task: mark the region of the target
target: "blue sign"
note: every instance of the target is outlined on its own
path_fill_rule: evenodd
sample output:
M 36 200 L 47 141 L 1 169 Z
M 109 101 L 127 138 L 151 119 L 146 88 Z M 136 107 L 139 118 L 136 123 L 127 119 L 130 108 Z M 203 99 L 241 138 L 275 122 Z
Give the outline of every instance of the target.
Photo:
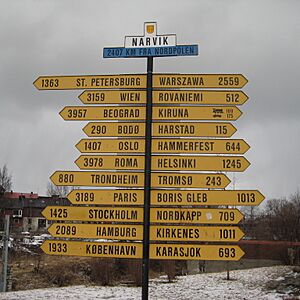
M 194 56 L 198 55 L 198 45 L 176 45 L 178 46 L 160 47 L 155 47 L 133 48 L 118 47 L 108 48 L 103 48 L 103 58 L 122 58 L 145 57 L 154 57 L 177 56 Z

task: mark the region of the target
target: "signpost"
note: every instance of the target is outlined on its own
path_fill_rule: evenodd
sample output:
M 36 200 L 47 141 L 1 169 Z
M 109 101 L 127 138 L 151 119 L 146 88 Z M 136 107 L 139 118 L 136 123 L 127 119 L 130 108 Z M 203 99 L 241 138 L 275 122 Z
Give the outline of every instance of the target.
M 225 188 L 230 182 L 229 178 L 225 174 L 211 173 L 203 173 L 199 174 L 195 173 L 179 173 L 152 173 L 151 186 L 153 188 Z
M 113 258 L 142 258 L 142 243 L 127 243 L 105 242 L 97 242 L 75 241 L 69 241 L 47 240 L 42 244 L 41 249 L 47 254 L 53 255 L 80 256 L 92 257 Z
M 181 138 L 177 139 L 167 138 L 164 139 L 160 138 L 152 138 L 152 154 L 163 154 L 167 153 L 174 154 L 243 154 L 251 148 L 244 140 L 238 139 L 233 139 L 229 140 L 223 139 L 185 139 Z M 144 146 L 146 142 L 142 139 L 136 139 L 132 138 L 128 139 L 121 139 L 82 139 L 76 144 L 76 148 L 82 153 L 144 153 L 145 149 Z
M 178 190 L 158 190 L 152 189 L 151 194 L 151 204 L 158 206 L 199 206 L 216 205 L 247 206 L 257 206 L 264 200 L 264 196 L 257 190 Z M 144 194 L 143 190 L 133 189 L 96 190 L 84 189 L 79 190 L 73 190 L 68 194 L 68 198 L 72 204 L 115 205 L 144 205 Z
M 128 89 L 126 88 L 135 89 L 146 89 L 146 75 L 122 74 L 118 75 L 93 75 L 71 76 L 41 76 L 33 83 L 35 87 L 39 90 L 57 90 L 80 89 L 94 89 L 98 88 L 105 89 Z
M 153 91 L 153 104 L 164 104 L 175 105 L 181 104 L 187 105 L 206 104 L 210 104 L 217 105 L 215 104 L 226 105 L 242 105 L 248 100 L 248 96 L 244 92 L 240 91 L 232 91 L 200 90 L 160 90 L 158 91 Z
M 245 86 L 248 81 L 243 75 L 239 74 L 155 74 L 153 77 L 153 88 L 241 88 Z
M 236 132 L 236 128 L 231 123 L 223 122 L 160 122 L 152 123 L 152 133 L 153 137 L 224 137 L 231 137 Z M 88 136 L 93 137 L 145 137 L 145 124 L 141 123 L 135 123 L 131 122 L 126 124 L 122 122 L 114 123 L 90 122 L 85 126 L 83 130 Z
M 85 108 L 81 106 L 66 106 L 60 113 L 61 117 L 65 120 L 81 121 L 84 120 L 102 120 L 109 121 L 115 118 L 122 120 L 145 120 L 145 107 L 126 107 L 104 106 L 105 107 L 97 106 L 89 107 Z
M 152 92 L 153 102 L 154 105 L 159 104 L 167 104 L 174 105 L 183 104 L 187 105 L 204 104 L 210 104 L 214 105 L 218 104 L 223 105 L 242 105 L 248 100 L 248 96 L 244 92 L 240 91 L 226 90 L 227 91 L 193 90 L 160 90 Z M 116 90 L 87 90 L 78 96 L 83 104 L 99 104 L 97 105 L 106 104 L 120 104 L 124 105 L 129 104 L 146 104 L 146 91 Z
M 242 172 L 251 164 L 244 157 L 238 156 L 220 156 L 216 157 L 210 156 L 189 156 L 174 155 L 170 156 L 152 156 L 152 160 L 151 167 L 153 171 L 229 171 Z M 145 161 L 143 156 L 133 155 L 129 156 L 119 155 L 120 156 L 112 155 L 81 155 L 75 162 L 80 169 L 92 170 L 96 169 L 97 170 L 143 170 Z
M 89 139 L 81 139 L 76 146 L 82 154 L 75 162 L 79 168 L 87 171 L 56 171 L 51 177 L 52 182 L 59 186 L 75 186 L 94 187 L 98 189 L 75 189 L 68 194 L 71 203 L 79 206 L 48 206 L 42 213 L 47 219 L 61 221 L 50 226 L 49 231 L 54 237 L 92 239 L 114 239 L 127 242 L 100 242 L 61 240 L 45 241 L 41 248 L 46 254 L 142 259 L 142 300 L 148 300 L 149 259 L 225 260 L 230 261 L 240 260 L 244 253 L 238 246 L 223 243 L 239 241 L 243 236 L 243 232 L 235 226 L 227 226 L 239 223 L 244 216 L 236 209 L 207 208 L 211 206 L 229 206 L 258 205 L 265 197 L 257 190 L 223 190 L 230 182 L 229 178 L 220 172 L 243 172 L 250 164 L 247 159 L 238 155 L 246 153 L 250 147 L 243 139 L 227 139 L 237 131 L 229 121 L 236 121 L 243 113 L 236 105 L 243 105 L 249 97 L 240 90 L 249 81 L 241 74 L 153 74 L 153 57 L 186 56 L 198 55 L 198 45 L 178 45 L 176 34 L 157 35 L 156 22 L 145 22 L 143 35 L 125 37 L 124 47 L 103 48 L 103 58 L 147 58 L 147 74 L 139 74 L 60 76 L 41 76 L 33 83 L 38 90 L 83 90 L 79 98 L 85 106 L 67 106 L 59 113 L 64 120 L 91 121 L 82 129 Z M 95 224 L 85 224 L 81 222 L 99 222 Z M 218 242 L 222 244 L 206 244 L 210 242 Z M 66 221 L 75 221 L 75 223 L 62 223 Z
M 197 242 L 236 242 L 240 240 L 244 235 L 244 234 L 238 227 L 234 226 L 170 226 L 163 226 L 150 226 L 150 240 L 155 241 L 166 241 Z
M 83 129 L 85 134 L 90 137 L 145 137 L 145 123 L 129 122 L 125 122 L 127 123 L 121 122 L 89 122 Z
M 171 107 L 153 107 L 153 119 L 156 120 L 237 120 L 242 114 L 238 108 L 233 106 L 206 107 L 188 107 L 175 106 Z M 124 107 L 106 106 L 91 106 L 84 108 L 81 106 L 67 106 L 59 113 L 64 120 L 74 120 L 78 121 L 87 120 L 102 120 L 109 121 L 112 119 L 117 118 L 121 120 L 145 120 L 145 107 L 132 107 L 128 106 Z
M 74 171 L 56 171 L 50 178 L 53 183 L 58 186 L 78 186 L 111 187 L 143 187 L 144 173 L 128 172 L 96 172 Z
M 153 107 L 153 119 L 156 120 L 231 120 L 233 121 L 238 119 L 242 114 L 242 113 L 237 107 L 233 106 L 216 106 L 210 107 L 206 106 L 196 107 L 174 106 L 169 107 Z
M 109 207 L 85 207 L 63 206 L 48 206 L 42 211 L 42 215 L 49 220 L 82 221 L 105 222 L 143 222 L 143 208 L 134 208 L 128 207 L 124 208 L 116 207 L 113 208 Z
M 143 240 L 143 229 L 142 225 L 137 225 L 105 224 L 87 224 L 65 223 L 54 223 L 48 228 L 48 232 L 54 237 L 63 238 L 79 238 L 102 239 L 111 239 L 116 240 L 120 239 L 125 240 Z
M 161 123 L 157 122 L 152 124 L 153 128 L 153 137 L 230 137 L 236 132 L 236 128 L 230 123 L 222 122 L 178 122 L 167 122 Z
M 82 153 L 138 153 L 145 153 L 145 141 L 142 139 L 130 139 L 82 139 L 76 144 L 76 148 Z
M 158 190 L 152 189 L 151 194 L 151 204 L 158 206 L 204 206 L 211 205 L 215 206 L 219 205 L 224 206 L 224 205 L 239 206 L 257 206 L 264 200 L 264 196 L 257 190 L 178 190 Z M 68 198 L 72 204 L 89 204 L 116 205 L 143 205 L 144 201 L 144 197 L 143 190 L 131 189 L 124 190 L 120 189 L 112 190 L 92 190 L 83 189 L 79 190 L 73 190 L 69 193 Z
M 163 190 L 153 190 L 152 192 L 151 205 L 178 206 L 192 206 L 215 205 L 250 206 L 255 206 L 260 204 L 264 200 L 264 196 L 260 192 L 256 190 L 189 190 L 182 190 L 178 191 L 174 190 Z
M 83 104 L 139 104 L 146 104 L 146 91 L 138 90 L 134 91 L 130 90 L 119 90 L 121 91 L 113 90 L 90 90 L 92 91 L 87 90 L 80 94 L 79 97 Z
M 180 244 L 150 244 L 150 259 L 178 259 L 187 260 L 185 259 L 194 260 L 217 260 L 236 261 L 240 259 L 244 254 L 240 247 L 235 245 L 202 245 Z
M 81 155 L 74 163 L 81 169 L 92 170 L 96 169 L 97 170 L 142 170 L 144 169 L 144 157 L 135 155 L 128 156 L 118 155 L 120 156 L 112 155 Z
M 152 170 L 157 171 L 157 170 L 174 171 L 229 171 L 242 172 L 251 164 L 244 157 L 240 156 L 219 156 L 215 157 L 211 156 L 193 156 L 171 155 L 169 156 L 152 156 Z
M 245 235 L 237 226 L 186 226 L 150 225 L 150 241 L 170 241 L 193 242 L 237 242 Z M 142 225 L 104 224 L 87 224 L 65 223 L 54 223 L 48 228 L 48 232 L 54 237 L 59 238 L 78 238 L 101 239 L 109 239 L 116 240 L 120 239 L 125 240 L 143 240 L 143 229 Z
M 74 189 L 67 196 L 69 200 L 72 204 L 79 204 L 108 205 L 144 205 L 144 191 L 140 189 L 141 190 L 135 189 L 116 189 L 112 190 L 102 189 L 103 190 L 97 189 L 82 189 L 78 190 Z
M 154 223 L 166 223 L 191 224 L 237 224 L 242 220 L 243 216 L 237 209 L 216 209 L 180 208 L 151 208 L 150 217 L 150 221 Z
M 144 187 L 144 174 L 135 172 L 108 172 L 74 171 L 56 171 L 50 178 L 53 183 L 58 186 L 83 186 L 106 187 Z M 225 174 L 207 173 L 203 174 L 183 173 L 152 173 L 151 184 L 147 185 L 153 188 L 162 187 L 172 187 L 195 188 L 224 188 L 231 182 Z
M 41 247 L 41 248 L 46 254 L 57 255 L 78 256 L 110 258 L 142 258 L 142 244 L 138 243 L 111 243 L 97 242 L 97 243 L 77 241 L 68 241 L 46 240 Z M 240 247 L 234 245 L 230 246 L 226 245 L 198 245 L 166 244 L 150 244 L 150 259 L 180 259 L 201 260 L 224 260 L 235 261 L 240 259 L 244 254 Z
M 238 139 L 194 139 L 182 139 L 184 138 L 176 139 L 166 139 L 156 138 L 152 140 L 152 148 L 153 154 L 159 153 L 186 154 L 243 154 L 248 151 L 250 147 L 244 140 Z

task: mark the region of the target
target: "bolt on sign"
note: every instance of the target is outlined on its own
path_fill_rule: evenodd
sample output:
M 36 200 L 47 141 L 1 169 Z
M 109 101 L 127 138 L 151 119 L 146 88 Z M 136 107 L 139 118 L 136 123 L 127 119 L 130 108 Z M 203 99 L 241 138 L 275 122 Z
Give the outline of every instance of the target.
M 154 57 L 165 57 L 196 56 L 200 53 L 197 44 L 178 44 L 176 34 L 158 34 L 156 22 L 144 22 L 143 34 L 125 36 L 124 46 L 103 48 L 103 58 L 147 58 L 147 71 L 143 74 L 77 75 L 39 76 L 33 84 L 39 90 L 81 90 L 80 96 L 81 106 L 67 106 L 59 113 L 64 120 L 77 121 L 93 121 L 85 124 L 83 131 L 89 138 L 81 139 L 75 146 L 83 154 L 74 163 L 83 171 L 55 171 L 51 177 L 52 182 L 59 186 L 76 186 L 85 188 L 72 190 L 68 196 L 69 201 L 77 206 L 47 206 L 42 213 L 47 219 L 60 222 L 52 224 L 48 231 L 56 238 L 67 238 L 71 240 L 46 240 L 41 247 L 44 252 L 51 255 L 65 255 L 143 259 L 142 300 L 148 300 L 149 259 L 222 260 L 237 261 L 245 254 L 238 246 L 227 243 L 239 241 L 245 234 L 236 226 L 244 216 L 236 209 L 227 209 L 223 206 L 250 206 L 259 205 L 265 197 L 257 190 L 224 190 L 230 182 L 229 178 L 221 172 L 242 172 L 250 166 L 250 162 L 243 156 L 251 147 L 242 139 L 229 139 L 238 130 L 229 122 L 237 120 L 243 115 L 238 107 L 248 101 L 248 96 L 241 90 L 249 81 L 241 74 L 184 74 L 179 73 L 153 74 Z M 84 240 L 98 238 L 121 241 L 100 242 Z M 98 222 L 93 225 L 81 222 Z M 208 209 L 207 206 L 222 206 Z M 82 239 L 76 241 L 71 238 Z

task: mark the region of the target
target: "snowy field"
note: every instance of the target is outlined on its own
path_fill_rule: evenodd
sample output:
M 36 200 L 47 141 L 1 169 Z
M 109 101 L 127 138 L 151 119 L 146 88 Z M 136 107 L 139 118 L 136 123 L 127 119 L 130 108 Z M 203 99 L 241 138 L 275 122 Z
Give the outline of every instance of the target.
M 230 299 L 234 300 L 243 299 L 286 299 L 287 295 L 280 294 L 273 291 L 269 291 L 264 288 L 267 281 L 276 279 L 280 280 L 284 275 L 290 271 L 290 268 L 286 266 L 277 266 L 275 267 L 268 267 L 244 270 L 230 271 L 230 280 L 226 281 L 226 272 L 218 273 L 211 273 L 178 277 L 174 283 L 167 283 L 166 277 L 161 277 L 150 281 L 149 292 L 149 299 L 161 300 L 166 299 L 187 300 L 198 299 Z M 0 294 L 0 299 L 44 300 L 45 299 L 75 299 L 79 300 L 96 299 L 105 299 L 132 300 L 141 299 L 141 288 L 135 287 L 118 286 L 114 287 L 78 286 L 71 287 L 40 289 L 15 292 L 11 292 Z

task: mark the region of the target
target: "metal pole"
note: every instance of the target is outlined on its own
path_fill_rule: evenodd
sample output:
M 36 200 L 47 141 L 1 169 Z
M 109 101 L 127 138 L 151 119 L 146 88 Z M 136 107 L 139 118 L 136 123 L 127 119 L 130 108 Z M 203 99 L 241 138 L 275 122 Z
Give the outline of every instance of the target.
M 3 242 L 2 264 L 3 270 L 3 279 L 2 292 L 6 292 L 7 290 L 7 279 L 8 261 L 8 251 L 9 233 L 9 229 L 10 217 L 9 215 L 5 215 L 4 231 Z
M 230 280 L 230 274 L 229 261 L 227 261 L 227 280 Z M 235 185 L 236 181 L 235 174 L 233 171 L 232 189 L 235 190 Z M 228 206 L 225 207 L 228 208 Z
M 147 57 L 147 93 L 146 116 L 146 131 L 145 152 L 144 185 L 144 207 L 143 240 L 143 252 L 142 275 L 142 300 L 148 300 L 148 291 L 149 269 L 149 241 L 150 219 L 150 213 L 151 191 L 151 155 L 152 133 L 152 84 L 153 62 L 153 57 Z

